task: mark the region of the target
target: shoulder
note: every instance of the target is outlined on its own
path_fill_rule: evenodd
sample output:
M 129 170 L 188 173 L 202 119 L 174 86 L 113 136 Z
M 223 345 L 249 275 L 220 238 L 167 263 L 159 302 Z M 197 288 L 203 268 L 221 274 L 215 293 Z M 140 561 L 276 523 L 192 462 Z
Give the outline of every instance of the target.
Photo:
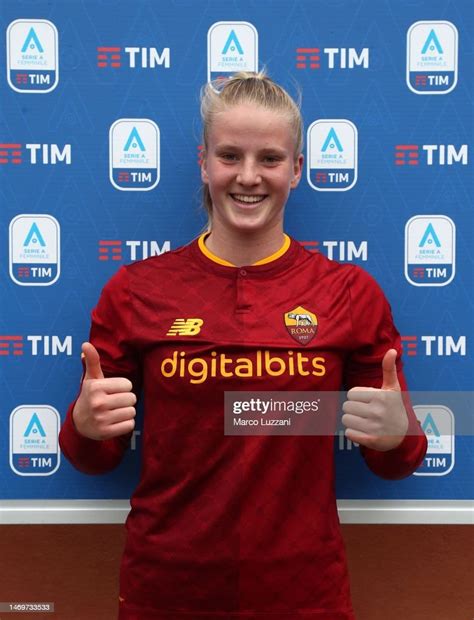
M 351 289 L 377 293 L 383 293 L 382 288 L 373 276 L 359 265 L 352 264 L 347 266 L 350 267 L 349 274 L 349 284 Z
M 107 295 L 128 296 L 140 290 L 151 289 L 170 282 L 170 278 L 176 279 L 177 275 L 189 269 L 191 259 L 188 244 L 172 250 L 166 251 L 154 256 L 128 264 L 120 266 L 104 285 L 101 293 Z
M 391 307 L 383 289 L 373 276 L 358 265 L 351 265 L 348 286 L 351 310 L 353 318 L 364 323 L 371 322 L 375 325 L 380 320 L 392 322 Z

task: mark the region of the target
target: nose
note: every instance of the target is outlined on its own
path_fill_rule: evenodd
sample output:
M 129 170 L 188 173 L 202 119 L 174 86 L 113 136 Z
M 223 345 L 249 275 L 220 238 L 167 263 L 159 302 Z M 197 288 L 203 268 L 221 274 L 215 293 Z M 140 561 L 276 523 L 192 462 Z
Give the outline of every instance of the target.
M 249 158 L 243 159 L 239 168 L 237 176 L 237 183 L 242 185 L 249 186 L 258 185 L 262 181 L 258 166 L 256 162 Z

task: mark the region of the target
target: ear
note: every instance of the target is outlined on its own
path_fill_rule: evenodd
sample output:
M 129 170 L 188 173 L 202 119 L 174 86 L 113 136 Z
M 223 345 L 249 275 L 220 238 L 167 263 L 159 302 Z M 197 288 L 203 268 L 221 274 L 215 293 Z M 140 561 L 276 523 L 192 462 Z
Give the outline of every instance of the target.
M 301 153 L 295 161 L 294 166 L 294 175 L 292 180 L 290 184 L 291 189 L 292 189 L 296 188 L 300 181 L 302 174 L 304 159 L 304 157 Z
M 208 184 L 209 182 L 207 170 L 207 159 L 205 150 L 203 148 L 202 152 L 201 169 L 201 179 L 204 184 Z

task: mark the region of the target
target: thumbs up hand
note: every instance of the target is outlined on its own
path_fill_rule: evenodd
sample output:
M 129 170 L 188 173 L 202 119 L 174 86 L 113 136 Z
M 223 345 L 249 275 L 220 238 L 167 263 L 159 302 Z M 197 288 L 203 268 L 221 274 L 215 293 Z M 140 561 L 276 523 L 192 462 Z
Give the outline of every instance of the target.
M 342 407 L 343 411 L 342 422 L 346 427 L 345 436 L 353 441 L 370 448 L 382 451 L 390 450 L 398 446 L 406 435 L 408 428 L 408 417 L 403 403 L 401 388 L 397 378 L 396 363 L 397 353 L 395 349 L 391 349 L 386 352 L 382 362 L 383 377 L 381 389 L 366 387 L 355 387 L 348 391 L 347 398 Z
M 85 363 L 85 373 L 80 394 L 77 400 L 72 414 L 75 427 L 80 434 L 88 438 L 96 440 L 102 440 L 120 436 L 129 433 L 134 429 L 136 412 L 134 406 L 137 400 L 135 395 L 132 391 L 133 385 L 127 378 L 104 378 L 101 366 L 99 353 L 91 343 L 87 342 L 82 344 L 82 357 Z

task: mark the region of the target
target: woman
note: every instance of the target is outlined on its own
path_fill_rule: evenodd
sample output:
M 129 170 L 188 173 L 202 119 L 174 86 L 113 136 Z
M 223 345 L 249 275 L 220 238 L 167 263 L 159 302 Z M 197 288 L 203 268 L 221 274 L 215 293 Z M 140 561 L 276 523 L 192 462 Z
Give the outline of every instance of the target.
M 283 232 L 283 215 L 289 192 L 298 185 L 302 172 L 302 124 L 299 109 L 288 94 L 263 74 L 242 73 L 203 91 L 202 108 L 204 135 L 202 178 L 210 231 L 183 248 L 121 268 L 106 285 L 92 316 L 90 342 L 83 344 L 85 370 L 78 399 L 70 407 L 59 437 L 62 450 L 72 463 L 85 473 L 103 473 L 118 465 L 128 444 L 134 423 L 136 397 L 143 387 L 144 418 L 141 480 L 131 499 L 132 509 L 126 523 L 127 540 L 121 565 L 119 619 L 238 618 L 345 620 L 353 618 L 344 545 L 340 534 L 334 489 L 333 436 L 229 436 L 224 434 L 224 393 L 231 391 L 339 391 L 343 385 L 350 389 L 342 417 L 347 437 L 358 442 L 367 465 L 379 476 L 395 479 L 407 476 L 419 466 L 426 451 L 426 440 L 410 407 L 405 408 L 400 390 L 406 388 L 400 364 L 400 337 L 393 324 L 389 304 L 373 279 L 357 266 L 339 264 L 307 251 Z

